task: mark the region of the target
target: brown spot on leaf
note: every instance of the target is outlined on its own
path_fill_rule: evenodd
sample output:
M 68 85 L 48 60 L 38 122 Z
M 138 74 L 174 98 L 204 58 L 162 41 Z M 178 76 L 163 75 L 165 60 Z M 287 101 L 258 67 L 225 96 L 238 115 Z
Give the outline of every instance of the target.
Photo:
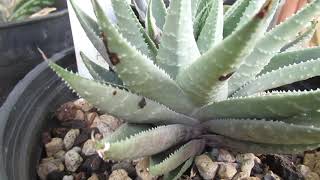
M 114 97 L 117 93 L 117 91 L 113 91 L 112 95 L 113 93 Z
M 224 81 L 230 78 L 234 72 L 230 73 L 226 75 L 223 75 L 219 77 L 219 81 Z
M 268 0 L 257 15 L 256 16 L 256 17 L 261 19 L 265 17 L 268 13 L 268 12 L 271 7 L 271 5 L 273 1 L 272 0 Z
M 144 97 L 139 101 L 138 105 L 141 109 L 145 107 L 146 105 L 146 101 Z
M 110 53 L 109 56 L 110 56 L 110 60 L 113 65 L 117 65 L 120 61 L 116 53 Z

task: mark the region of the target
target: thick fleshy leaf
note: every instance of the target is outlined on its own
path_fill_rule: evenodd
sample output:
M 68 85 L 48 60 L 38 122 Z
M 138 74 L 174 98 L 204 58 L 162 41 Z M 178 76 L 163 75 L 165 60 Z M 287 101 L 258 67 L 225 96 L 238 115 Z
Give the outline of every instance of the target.
M 295 64 L 283 67 L 268 73 L 258 76 L 253 80 L 246 85 L 244 86 L 238 91 L 231 96 L 246 96 L 251 95 L 255 93 L 262 92 L 266 90 L 271 89 L 285 85 L 304 80 L 320 75 L 320 57 L 319 59 L 307 61 L 308 62 L 302 62 L 298 64 Z
M 279 68 L 290 65 L 290 64 L 299 63 L 311 60 L 320 58 L 320 47 L 315 47 L 313 48 L 308 48 L 306 49 L 289 52 L 280 53 L 273 57 L 270 61 L 268 65 L 264 67 L 264 68 L 260 73 L 260 75 L 265 73 L 270 72 Z
M 158 27 L 156 23 L 156 20 L 154 16 L 153 15 L 153 1 L 155 0 L 150 0 L 149 3 L 147 13 L 146 22 L 145 24 L 147 33 L 152 40 L 158 45 L 160 43 L 161 31 Z M 161 1 L 163 0 L 159 0 Z
M 141 22 L 145 22 L 146 17 L 146 13 L 148 4 L 147 0 L 128 0 L 132 2 L 135 8 L 138 13 L 139 19 Z
M 320 128 L 320 111 L 318 110 L 310 112 L 306 113 L 303 113 L 287 119 L 283 120 L 284 121 L 287 123 L 291 123 L 301 125 L 310 126 L 314 126 L 318 128 Z
M 199 36 L 202 29 L 205 23 L 211 9 L 212 1 L 210 0 L 202 0 L 198 3 L 200 3 L 198 6 L 198 10 L 196 15 L 193 21 L 193 30 L 195 39 L 198 39 L 198 35 Z
M 171 147 L 179 143 L 187 141 L 192 138 L 199 134 L 194 134 L 194 130 L 192 127 L 177 124 L 173 125 L 161 126 L 147 130 L 131 136 L 127 139 L 109 143 L 110 142 L 105 142 L 102 148 L 97 151 L 102 154 L 104 159 L 121 160 L 131 160 L 136 159 L 141 157 L 150 156 L 161 152 L 166 150 Z
M 163 0 L 149 0 L 153 2 L 149 4 L 152 4 L 151 9 L 152 7 L 152 14 L 155 19 L 155 22 L 157 26 L 158 27 L 162 30 L 165 23 L 165 18 L 167 14 L 167 11 L 164 3 Z
M 149 125 L 133 124 L 124 123 L 109 136 L 105 137 L 100 141 L 97 144 L 98 148 L 102 148 L 98 146 L 103 146 L 104 144 L 108 142 L 111 143 L 120 141 L 125 140 L 130 137 L 134 135 L 152 128 L 153 127 Z
M 119 85 L 123 85 L 123 84 L 122 80 L 118 78 L 118 77 L 114 72 L 109 70 L 105 67 L 103 67 L 95 63 L 88 58 L 84 53 L 80 52 L 80 55 L 84 63 L 90 74 L 95 80 L 103 82 L 111 83 Z
M 312 22 L 312 24 L 308 27 L 306 31 L 300 34 L 299 35 L 296 39 L 284 47 L 281 51 L 288 52 L 299 50 L 300 50 L 307 47 L 310 44 L 308 44 L 312 38 L 316 30 L 316 28 L 317 22 L 315 21 L 316 22 Z
M 225 38 L 226 37 L 232 33 L 236 28 L 241 18 L 249 4 L 251 0 L 237 0 L 228 10 L 225 14 L 224 17 L 224 28 L 223 32 Z
M 306 126 L 286 123 L 279 121 L 271 121 L 252 119 L 219 119 L 215 120 L 208 121 L 203 124 L 204 127 L 207 127 L 210 132 L 229 137 L 239 140 L 259 143 L 274 144 L 283 144 L 281 145 L 290 144 L 294 145 L 301 144 L 320 144 L 320 128 L 316 128 L 313 126 Z
M 191 0 L 172 0 L 169 7 L 165 25 L 164 24 L 163 32 L 159 49 L 158 54 L 156 60 L 157 64 L 169 74 L 173 78 L 175 78 L 182 68 L 193 62 L 196 58 L 200 56 L 193 34 L 192 18 L 191 7 Z
M 315 110 L 319 108 L 320 98 L 320 90 L 310 90 L 312 91 L 294 92 L 281 92 L 263 93 L 251 96 L 246 97 L 232 98 L 221 102 L 213 103 L 203 107 L 196 113 L 195 117 L 202 119 L 225 118 L 258 118 L 277 119 L 281 119 L 286 118 L 302 113 L 309 112 Z
M 195 14 L 196 16 L 202 13 L 200 12 L 207 7 L 206 6 L 210 3 L 212 3 L 212 0 L 195 0 L 193 3 L 197 2 L 196 7 L 196 14 Z
M 192 100 L 199 105 L 207 104 L 210 101 L 225 99 L 226 97 L 219 96 L 221 88 L 226 84 L 228 79 L 232 74 L 240 65 L 245 57 L 250 54 L 251 50 L 258 38 L 262 33 L 261 29 L 264 25 L 264 21 L 268 10 L 268 6 L 263 8 L 259 14 L 248 23 L 227 38 L 226 39 L 209 50 L 180 73 L 177 78 L 177 81 L 182 89 L 191 96 Z
M 186 162 L 185 160 L 185 163 L 179 166 L 179 167 L 172 171 L 167 174 L 164 175 L 163 179 L 166 180 L 177 180 L 189 169 L 193 162 L 194 158 L 195 157 L 193 157 L 189 158 Z
M 152 59 L 156 56 L 149 50 L 142 33 L 142 28 L 139 22 L 130 6 L 126 1 L 122 0 L 111 0 L 112 4 L 117 20 L 117 22 L 118 30 L 127 41 L 138 50 L 143 54 L 147 56 L 151 59 Z
M 114 65 L 114 69 L 127 87 L 132 91 L 163 104 L 165 104 L 172 109 L 184 113 L 189 113 L 193 106 L 173 79 L 170 78 L 164 71 L 160 69 L 149 59 L 138 51 L 125 40 L 117 30 L 110 22 L 103 12 L 103 11 L 99 4 L 94 0 L 93 3 L 97 18 L 105 35 L 105 39 L 108 44 L 108 50 L 111 57 L 111 61 Z
M 273 0 L 257 0 L 253 1 L 250 1 L 248 5 L 242 15 L 239 21 L 236 25 L 236 26 L 235 30 L 239 28 L 244 25 L 253 18 L 266 3 L 269 3 Z M 277 1 L 279 0 L 275 0 Z M 273 3 L 275 3 L 274 1 Z
M 70 0 L 70 2 L 80 23 L 87 36 L 93 45 L 97 50 L 102 57 L 108 62 L 109 66 L 113 67 L 112 66 L 104 43 L 100 36 L 101 36 L 101 31 L 99 28 L 99 26 L 96 21 L 91 18 L 76 5 L 75 0 Z
M 200 51 L 202 53 L 206 52 L 206 51 L 222 41 L 223 37 L 223 0 L 216 0 L 212 2 L 212 6 L 203 28 L 200 33 L 200 35 L 197 40 L 197 44 Z
M 231 5 L 225 5 L 223 6 L 224 12 L 225 15 L 229 9 L 230 9 Z
M 320 14 L 320 0 L 314 0 L 302 10 L 295 15 L 291 17 L 286 21 L 267 33 L 264 37 L 260 39 L 253 51 L 246 59 L 240 67 L 229 80 L 229 94 L 231 94 L 237 90 L 247 82 L 253 79 L 269 62 L 272 57 L 285 45 L 296 37 L 297 33 L 301 31 L 313 18 Z
M 206 135 L 202 137 L 207 140 L 207 145 L 214 148 L 222 148 L 229 149 L 235 152 L 251 153 L 262 154 L 298 154 L 302 153 L 307 150 L 313 150 L 319 147 L 320 147 L 320 143 L 318 144 L 302 144 L 292 145 L 284 144 L 286 145 L 276 144 L 271 144 L 255 143 L 247 141 L 243 141 L 226 137 L 225 136 L 213 135 Z
M 159 175 L 166 174 L 175 169 L 185 162 L 185 161 L 201 152 L 204 149 L 205 141 L 201 139 L 199 140 L 193 140 L 187 143 L 181 147 L 176 151 L 168 157 L 158 164 L 152 165 L 149 168 L 151 174 L 155 175 Z
M 194 23 L 195 17 L 196 17 L 199 5 L 199 3 L 203 0 L 193 0 L 191 1 L 192 5 L 191 3 L 192 11 L 192 19 Z
M 157 103 L 148 99 L 131 93 L 123 89 L 118 88 L 111 85 L 103 84 L 82 77 L 74 74 L 65 70 L 59 66 L 55 64 L 50 62 L 49 65 L 59 76 L 63 78 L 72 89 L 76 91 L 79 95 L 87 100 L 102 111 L 114 115 L 131 123 L 156 123 L 160 124 L 162 123 L 171 124 L 175 123 L 184 124 L 196 124 L 198 121 L 189 117 L 175 112 L 169 109 L 165 106 Z

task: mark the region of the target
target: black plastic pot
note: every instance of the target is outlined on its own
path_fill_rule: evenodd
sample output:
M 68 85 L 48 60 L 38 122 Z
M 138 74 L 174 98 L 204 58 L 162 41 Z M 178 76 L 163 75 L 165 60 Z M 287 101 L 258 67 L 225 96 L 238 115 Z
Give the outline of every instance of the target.
M 49 57 L 56 53 L 68 48 L 73 47 L 73 43 L 68 12 L 66 8 L 66 0 L 57 0 L 56 6 L 58 11 L 47 16 L 25 20 L 25 21 L 0 24 L 0 106 L 7 95 L 18 81 L 23 78 L 26 73 L 27 73 L 37 65 L 43 61 L 37 48 L 42 49 L 45 54 Z
M 40 137 L 41 131 L 51 125 L 48 124 L 48 118 L 57 108 L 61 104 L 75 97 L 62 81 L 55 74 L 48 66 L 46 62 L 43 62 L 26 75 L 24 79 L 20 81 L 10 94 L 0 110 L 0 180 L 26 180 L 37 179 L 36 172 L 36 165 L 41 155 Z M 71 48 L 55 55 L 51 59 L 64 67 L 68 67 L 72 69 L 76 69 L 76 63 L 73 48 Z

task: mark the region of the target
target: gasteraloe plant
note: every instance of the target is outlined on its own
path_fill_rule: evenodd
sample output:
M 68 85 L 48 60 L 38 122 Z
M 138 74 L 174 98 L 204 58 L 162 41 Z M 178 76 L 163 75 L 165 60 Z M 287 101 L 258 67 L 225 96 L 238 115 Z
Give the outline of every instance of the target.
M 81 96 L 96 106 L 103 112 L 109 113 L 123 119 L 127 122 L 112 135 L 97 142 L 97 150 L 104 159 L 121 160 L 150 156 L 150 172 L 155 175 L 165 174 L 168 179 L 176 179 L 190 166 L 194 156 L 202 151 L 206 145 L 227 148 L 238 151 L 262 153 L 295 153 L 320 146 L 320 90 L 287 92 L 267 91 L 274 88 L 320 75 L 320 48 L 301 49 L 296 45 L 307 35 L 298 33 L 307 28 L 313 32 L 314 25 L 310 23 L 320 12 L 320 0 L 314 0 L 302 10 L 282 24 L 267 32 L 267 28 L 278 6 L 278 0 L 239 0 L 225 12 L 223 12 L 223 0 L 172 0 L 167 10 L 162 0 L 150 0 L 146 15 L 145 28 L 140 24 L 129 4 L 122 0 L 111 0 L 117 19 L 116 24 L 112 24 L 105 15 L 96 0 L 92 0 L 97 22 L 88 16 L 71 0 L 74 9 L 81 24 L 94 45 L 110 65 L 110 70 L 94 63 L 81 53 L 84 62 L 95 80 L 89 80 L 66 70 L 51 62 L 50 66 L 67 84 Z M 280 52 L 285 46 L 288 51 Z

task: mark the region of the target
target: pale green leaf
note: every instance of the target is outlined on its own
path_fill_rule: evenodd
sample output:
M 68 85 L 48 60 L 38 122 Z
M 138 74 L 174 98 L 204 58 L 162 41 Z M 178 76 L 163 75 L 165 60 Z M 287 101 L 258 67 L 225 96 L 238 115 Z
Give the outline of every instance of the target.
M 189 117 L 175 112 L 169 109 L 165 106 L 157 103 L 148 99 L 131 93 L 123 89 L 111 85 L 103 84 L 90 80 L 74 74 L 65 70 L 59 66 L 55 64 L 50 62 L 49 64 L 52 69 L 74 90 L 82 97 L 87 100 L 98 108 L 103 112 L 108 113 L 125 120 L 131 123 L 156 123 L 160 124 L 162 123 L 171 124 L 175 123 L 186 124 L 196 124 L 198 121 Z
M 273 144 L 255 143 L 247 141 L 243 141 L 226 137 L 225 136 L 213 135 L 206 135 L 202 137 L 207 140 L 207 145 L 214 148 L 222 148 L 231 150 L 235 152 L 249 153 L 262 154 L 300 154 L 307 150 L 313 150 L 319 147 L 320 147 L 320 144 L 302 144 L 292 145 L 284 144 L 286 145 L 278 144 Z
M 223 37 L 223 0 L 215 0 L 212 4 L 212 6 L 208 16 L 197 40 L 197 44 L 200 51 L 202 53 L 206 52 L 206 51 L 222 41 Z
M 101 31 L 99 28 L 99 26 L 96 21 L 95 21 L 84 12 L 76 5 L 75 0 L 70 0 L 70 2 L 80 23 L 86 34 L 93 45 L 97 50 L 102 57 L 108 62 L 109 66 L 113 66 L 112 65 L 108 56 L 105 45 L 103 41 L 100 36 L 101 36 Z
M 165 72 L 154 65 L 152 61 L 142 54 L 121 36 L 117 30 L 110 22 L 97 2 L 93 0 L 93 4 L 95 9 L 96 15 L 102 30 L 106 36 L 106 40 L 108 44 L 108 49 L 110 54 L 110 58 L 116 72 L 128 88 L 135 93 L 136 93 L 166 105 L 172 109 L 182 113 L 189 113 L 193 106 L 173 79 L 170 78 Z
M 223 41 L 212 48 L 181 72 L 178 74 L 177 81 L 182 89 L 191 96 L 192 100 L 199 105 L 203 105 L 212 100 L 223 99 L 218 96 L 222 87 L 227 83 L 227 80 L 242 62 L 247 55 L 249 55 L 257 39 L 262 32 L 261 29 L 264 25 L 265 18 L 257 15 L 257 16 Z
M 190 157 L 186 162 L 185 160 L 185 163 L 181 165 L 177 168 L 175 170 L 171 171 L 167 174 L 164 175 L 163 179 L 166 180 L 179 180 L 182 175 L 188 170 L 193 163 L 194 157 Z
M 210 104 L 201 108 L 195 115 L 197 118 L 202 119 L 227 118 L 254 118 L 277 119 L 282 119 L 286 118 L 302 113 L 309 112 L 315 110 L 319 108 L 320 98 L 320 90 L 310 90 L 312 91 L 294 92 L 281 92 L 263 93 L 250 96 L 244 97 L 231 98 L 227 100 Z
M 99 153 L 103 156 L 104 159 L 121 160 L 131 160 L 136 159 L 142 157 L 154 155 L 161 152 L 166 150 L 173 146 L 186 141 L 193 137 L 193 129 L 192 127 L 176 124 L 174 125 L 161 126 L 147 130 L 131 136 L 128 138 L 115 142 L 104 142 L 104 146 L 100 149 L 98 149 Z
M 150 173 L 154 175 L 160 175 L 168 173 L 173 170 L 180 166 L 182 164 L 187 160 L 192 157 L 193 157 L 203 150 L 205 143 L 205 141 L 200 139 L 201 140 L 193 140 L 187 143 L 181 147 L 176 151 L 170 155 L 160 163 L 153 165 L 149 166 Z
M 271 89 L 278 87 L 296 82 L 305 80 L 320 75 L 320 57 L 319 59 L 307 61 L 308 62 L 302 62 L 298 64 L 294 64 L 277 69 L 262 75 L 258 76 L 253 80 L 244 86 L 238 91 L 231 96 L 244 96 L 251 95 L 258 92 L 262 92 L 266 90 Z
M 228 10 L 225 14 L 224 17 L 224 26 L 223 24 L 224 29 L 223 31 L 224 37 L 226 37 L 232 33 L 236 28 L 241 18 L 249 4 L 251 0 L 237 0 Z
M 259 75 L 264 74 L 267 72 L 270 72 L 279 68 L 290 65 L 290 64 L 299 63 L 311 60 L 320 58 L 320 47 L 315 47 L 313 48 L 308 48 L 300 50 L 290 52 L 286 52 L 280 53 L 274 56 L 270 61 L 267 66 L 266 65 L 262 71 L 261 71 Z
M 199 2 L 203 4 L 200 4 L 198 6 L 198 11 L 193 21 L 193 30 L 195 39 L 197 40 L 203 27 L 205 23 L 209 13 L 211 9 L 212 1 L 210 0 L 203 0 Z M 202 6 L 203 5 L 203 8 Z
M 109 70 L 105 67 L 103 67 L 95 63 L 88 58 L 84 53 L 80 52 L 80 55 L 83 61 L 91 76 L 96 80 L 102 82 L 107 82 L 119 85 L 123 85 L 123 84 L 122 80 L 118 78 L 118 77 L 114 72 Z
M 173 78 L 185 67 L 189 64 L 193 62 L 196 58 L 200 56 L 193 34 L 192 23 L 191 4 L 191 0 L 172 0 L 169 7 L 165 25 L 164 26 L 163 32 L 159 49 L 158 54 L 156 60 L 157 64 L 163 69 Z
M 312 23 L 303 33 L 299 34 L 295 40 L 291 42 L 284 48 L 283 47 L 281 51 L 288 52 L 299 50 L 306 48 L 311 40 L 316 30 L 316 28 L 317 22 L 312 22 Z
M 146 43 L 145 44 L 145 40 L 141 31 L 142 28 L 139 22 L 130 6 L 126 1 L 122 0 L 111 0 L 112 4 L 117 20 L 116 22 L 118 27 L 118 30 L 127 41 L 138 50 L 143 54 L 148 56 L 152 60 L 155 56 L 149 49 Z
M 208 121 L 203 124 L 204 127 L 207 127 L 210 132 L 229 137 L 234 139 L 259 143 L 274 144 L 279 144 L 284 145 L 288 144 L 292 145 L 303 144 L 316 144 L 320 142 L 320 128 L 316 128 L 312 126 L 306 126 L 286 123 L 279 121 L 271 121 L 252 119 L 218 119 L 214 120 Z
M 320 0 L 314 0 L 308 5 L 296 14 L 297 15 L 292 16 L 286 21 L 267 33 L 264 37 L 260 39 L 253 51 L 246 59 L 240 67 L 229 80 L 229 94 L 231 94 L 237 90 L 247 82 L 253 79 L 269 62 L 272 57 L 279 52 L 281 48 L 296 37 L 297 33 L 301 31 L 313 18 L 320 14 Z
M 165 18 L 167 14 L 167 11 L 164 3 L 163 0 L 149 0 L 153 2 L 149 4 L 152 4 L 151 9 L 152 7 L 152 14 L 155 19 L 155 22 L 157 26 L 158 27 L 162 30 L 165 23 Z

